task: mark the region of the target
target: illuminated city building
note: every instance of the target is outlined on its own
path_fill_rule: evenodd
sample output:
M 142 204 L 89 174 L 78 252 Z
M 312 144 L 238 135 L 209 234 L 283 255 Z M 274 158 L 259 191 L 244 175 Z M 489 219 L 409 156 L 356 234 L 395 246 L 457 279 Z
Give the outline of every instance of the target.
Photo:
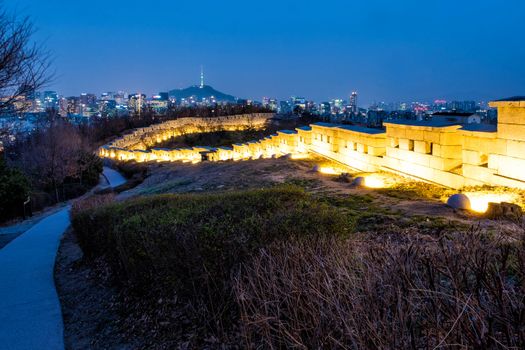
M 357 114 L 358 110 L 357 99 L 357 92 L 353 91 L 350 97 L 349 107 L 350 105 L 350 112 L 354 114 Z

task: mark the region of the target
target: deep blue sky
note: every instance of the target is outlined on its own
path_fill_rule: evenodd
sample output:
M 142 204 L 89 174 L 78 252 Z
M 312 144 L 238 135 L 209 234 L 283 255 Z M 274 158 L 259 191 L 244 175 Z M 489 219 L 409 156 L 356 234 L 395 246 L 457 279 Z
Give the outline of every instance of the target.
M 361 105 L 374 101 L 427 100 L 437 98 L 456 99 L 492 99 L 525 93 L 525 1 L 521 0 L 384 0 L 288 1 L 284 0 L 248 1 L 107 0 L 69 1 L 9 0 L 6 6 L 22 15 L 30 15 L 38 31 L 36 37 L 52 53 L 57 76 L 51 87 L 66 95 L 77 95 L 82 92 L 125 91 L 140 91 L 149 94 L 198 83 L 200 66 L 204 64 L 207 83 L 222 91 L 241 97 L 260 99 L 263 95 L 282 99 L 294 95 L 301 95 L 318 101 L 347 96 L 354 88 L 359 92 Z

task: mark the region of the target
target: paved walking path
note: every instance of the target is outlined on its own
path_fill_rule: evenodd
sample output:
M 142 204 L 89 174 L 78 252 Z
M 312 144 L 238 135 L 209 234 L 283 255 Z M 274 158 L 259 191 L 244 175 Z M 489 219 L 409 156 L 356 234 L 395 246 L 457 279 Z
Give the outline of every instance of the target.
M 55 288 L 53 277 L 54 262 L 60 238 L 70 224 L 69 205 L 59 211 L 43 219 L 0 250 L 0 348 L 6 350 L 44 349 L 49 350 L 64 349 L 63 336 L 63 325 L 60 305 Z M 126 181 L 119 173 L 108 168 L 104 168 L 104 173 L 112 187 L 118 186 Z
M 107 167 L 104 167 L 104 171 L 103 173 L 109 184 L 112 187 L 116 187 L 126 182 L 126 179 L 117 171 Z

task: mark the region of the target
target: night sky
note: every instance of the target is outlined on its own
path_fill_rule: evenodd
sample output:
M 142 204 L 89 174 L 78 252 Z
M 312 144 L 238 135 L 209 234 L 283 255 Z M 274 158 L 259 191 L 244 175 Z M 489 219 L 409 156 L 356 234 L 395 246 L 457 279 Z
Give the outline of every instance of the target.
M 295 94 L 319 101 L 340 97 L 346 98 L 353 89 L 359 92 L 361 106 L 375 101 L 408 101 L 444 99 L 492 99 L 525 93 L 525 0 L 441 0 L 279 1 L 275 0 L 257 1 L 132 1 L 102 1 L 10 0 L 4 3 L 10 11 L 31 17 L 38 31 L 35 39 L 46 47 L 54 57 L 55 82 L 49 87 L 64 95 L 77 95 L 83 92 L 124 91 L 150 94 L 199 83 L 200 64 L 205 68 L 206 83 L 222 91 L 236 96 L 261 100 L 263 95 L 283 99 Z

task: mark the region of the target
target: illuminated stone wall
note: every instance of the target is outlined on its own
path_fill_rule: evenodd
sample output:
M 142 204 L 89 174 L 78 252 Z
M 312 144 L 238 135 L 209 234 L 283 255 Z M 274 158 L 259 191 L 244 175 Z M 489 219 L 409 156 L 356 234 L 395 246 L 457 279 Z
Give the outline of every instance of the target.
M 472 130 L 462 130 L 463 138 L 463 173 L 466 178 L 472 178 L 489 184 L 512 187 L 524 188 L 525 178 L 525 99 L 491 102 L 490 106 L 498 108 L 498 129 L 487 132 Z
M 385 123 L 387 136 L 386 154 L 383 160 L 383 166 L 391 171 L 408 175 L 417 178 L 456 188 L 464 187 L 464 180 L 461 174 L 462 156 L 462 139 L 457 130 L 462 126 L 456 125 L 444 125 L 439 123 L 419 122 L 415 121 L 411 123 Z
M 386 122 L 384 130 L 354 126 L 317 123 L 294 130 L 283 130 L 261 140 L 256 140 L 228 147 L 210 148 L 154 149 L 145 152 L 143 146 L 188 132 L 203 132 L 221 128 L 228 130 L 241 130 L 248 127 L 263 127 L 268 115 L 258 115 L 249 122 L 241 117 L 229 117 L 223 121 L 201 125 L 197 122 L 201 120 L 175 121 L 168 125 L 160 125 L 138 130 L 100 149 L 100 156 L 121 159 L 133 159 L 137 161 L 171 161 L 200 162 L 204 156 L 211 161 L 243 160 L 262 158 L 279 157 L 284 155 L 301 156 L 316 154 L 343 164 L 359 171 L 370 172 L 384 170 L 453 188 L 483 185 L 505 186 L 525 189 L 525 97 L 523 100 L 495 101 L 490 106 L 498 107 L 498 127 L 485 125 L 462 125 L 442 119 L 424 122 L 412 121 Z
M 329 158 L 361 171 L 372 172 L 379 170 L 381 166 L 382 158 L 385 153 L 386 133 L 381 130 L 355 126 L 340 125 L 336 125 L 325 123 L 317 123 L 312 125 L 311 138 L 311 144 L 309 151 Z
M 202 159 L 201 152 L 211 151 L 210 149 L 196 147 L 192 148 L 164 149 L 154 148 L 149 151 L 146 150 L 155 145 L 171 138 L 187 134 L 210 132 L 222 130 L 229 131 L 235 131 L 244 130 L 252 128 L 257 129 L 261 129 L 265 127 L 268 121 L 274 114 L 269 113 L 257 113 L 211 118 L 181 118 L 154 125 L 144 128 L 139 128 L 103 146 L 99 150 L 99 156 L 123 160 L 135 160 L 139 162 L 154 161 L 178 161 L 197 162 Z

